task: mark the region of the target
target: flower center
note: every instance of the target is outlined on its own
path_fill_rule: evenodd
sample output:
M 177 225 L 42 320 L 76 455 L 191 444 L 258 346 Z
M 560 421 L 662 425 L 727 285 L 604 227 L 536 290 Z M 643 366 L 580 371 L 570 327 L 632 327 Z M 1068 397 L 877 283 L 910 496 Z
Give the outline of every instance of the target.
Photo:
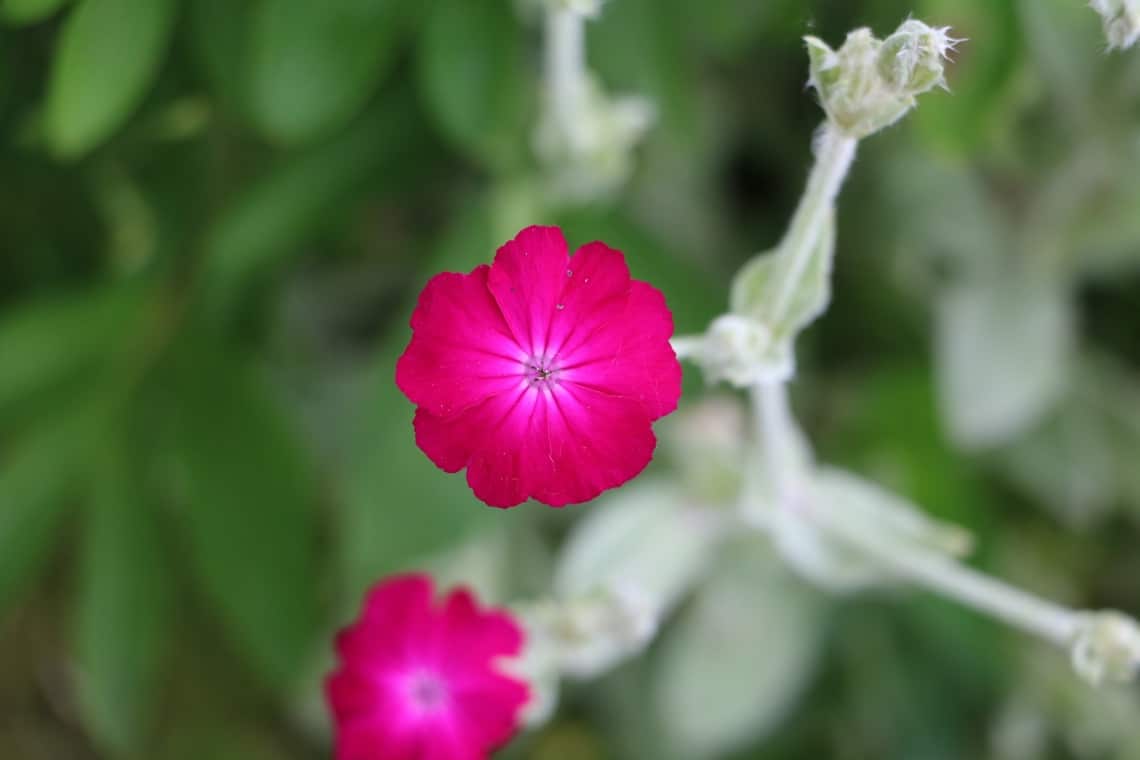
M 523 374 L 528 384 L 533 388 L 550 388 L 557 384 L 558 378 L 558 367 L 553 358 L 544 355 L 537 357 L 533 356 L 523 360 Z
M 409 678 L 405 686 L 405 693 L 413 708 L 420 714 L 432 713 L 440 710 L 446 702 L 448 697 L 448 691 L 444 682 L 438 675 L 426 670 L 415 671 Z

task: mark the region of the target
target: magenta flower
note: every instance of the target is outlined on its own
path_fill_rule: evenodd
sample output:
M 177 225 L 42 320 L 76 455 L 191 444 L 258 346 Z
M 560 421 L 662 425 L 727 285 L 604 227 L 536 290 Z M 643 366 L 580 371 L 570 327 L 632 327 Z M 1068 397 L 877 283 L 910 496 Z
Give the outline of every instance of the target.
M 336 760 L 481 760 L 512 737 L 519 725 L 519 714 L 529 697 L 528 685 L 498 671 L 496 660 L 520 654 L 523 642 L 523 630 L 506 611 L 480 610 L 472 594 L 463 588 L 452 591 L 439 606 L 433 606 L 433 583 L 427 575 L 401 575 L 378 584 L 368 593 L 360 619 L 339 634 L 336 644 L 342 663 L 325 683 L 336 726 Z
M 650 461 L 656 444 L 651 422 L 675 410 L 681 390 L 681 368 L 669 343 L 674 326 L 662 293 L 646 283 L 631 279 L 622 253 L 599 242 L 586 244 L 571 257 L 561 230 L 554 227 L 529 227 L 499 249 L 492 265 L 481 265 L 468 274 L 440 273 L 426 285 L 411 319 L 413 338 L 397 364 L 396 383 L 418 408 L 414 420 L 417 444 L 438 467 L 450 473 L 466 468 L 468 482 L 477 497 L 495 507 L 511 507 L 531 497 L 554 507 L 585 501 L 638 475 Z

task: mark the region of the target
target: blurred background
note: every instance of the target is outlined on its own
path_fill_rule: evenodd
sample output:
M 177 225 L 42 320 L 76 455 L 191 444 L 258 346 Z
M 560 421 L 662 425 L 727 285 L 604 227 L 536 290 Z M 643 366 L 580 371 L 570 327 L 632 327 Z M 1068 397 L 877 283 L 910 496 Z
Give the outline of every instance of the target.
M 329 755 L 320 680 L 331 664 L 330 640 L 371 582 L 400 567 L 431 567 L 502 602 L 544 594 L 562 536 L 591 506 L 493 511 L 474 501 L 461 477 L 439 473 L 413 445 L 410 406 L 391 382 L 415 295 L 433 272 L 470 269 L 526 224 L 561 223 L 572 246 L 599 238 L 625 251 L 635 275 L 665 290 L 680 332 L 697 332 L 726 307 L 729 277 L 752 254 L 776 243 L 803 187 L 820 110 L 807 89 L 803 33 L 837 44 L 856 25 L 888 35 L 909 13 L 965 37 L 944 93 L 930 93 L 903 123 L 865 142 L 840 203 L 833 307 L 801 340 L 795 404 L 821 459 L 861 472 L 976 534 L 976 565 L 1070 604 L 1140 612 L 1140 51 L 1108 54 L 1096 16 L 1077 0 L 611 0 L 588 29 L 589 63 L 607 90 L 650 97 L 659 117 L 634 155 L 630 180 L 609 196 L 577 204 L 545 202 L 531 146 L 540 97 L 541 23 L 535 6 L 503 0 L 0 0 L 0 758 L 317 758 Z M 1095 691 L 1073 678 L 1063 656 L 928 594 L 891 592 L 836 599 L 783 576 L 777 584 L 716 582 L 684 603 L 650 650 L 600 680 L 568 686 L 554 719 L 502 753 L 513 758 L 1140 758 L 1140 691 Z M 688 366 L 682 411 L 659 428 L 666 445 L 713 391 Z M 692 499 L 716 500 L 670 453 L 668 444 L 648 477 L 679 484 Z

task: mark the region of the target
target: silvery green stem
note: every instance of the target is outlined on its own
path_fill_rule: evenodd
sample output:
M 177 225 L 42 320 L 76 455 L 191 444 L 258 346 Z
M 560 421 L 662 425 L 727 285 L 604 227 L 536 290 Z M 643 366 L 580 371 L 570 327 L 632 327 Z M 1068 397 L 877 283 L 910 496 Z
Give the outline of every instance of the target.
M 1084 614 L 1044 599 L 959 563 L 941 554 L 904 547 L 882 545 L 875 535 L 836 522 L 818 521 L 818 528 L 859 550 L 901 578 L 994 617 L 1025 632 L 1039 637 L 1055 645 L 1066 648 L 1072 645 L 1082 625 Z
M 763 454 L 765 473 L 778 509 L 792 509 L 795 505 L 801 472 L 800 463 L 795 460 L 795 434 L 786 383 L 782 382 L 757 383 L 752 388 L 752 400 L 755 410 L 756 434 L 758 445 Z
M 816 160 L 803 196 L 796 210 L 784 240 L 781 244 L 781 249 L 790 253 L 792 263 L 773 303 L 772 314 L 780 315 L 787 309 L 795 293 L 814 248 L 819 240 L 823 227 L 855 156 L 857 140 L 845 134 L 829 121 L 825 121 L 818 133 L 815 144 Z
M 847 135 L 826 119 L 818 132 L 814 147 L 816 159 L 803 194 L 784 238 L 779 247 L 791 262 L 774 297 L 771 311 L 777 322 L 789 305 L 830 215 L 843 182 L 855 157 L 857 139 Z M 792 454 L 796 442 L 785 381 L 780 380 L 761 382 L 752 386 L 752 399 L 756 414 L 758 445 L 763 454 L 767 475 L 779 509 L 789 508 L 793 504 L 798 469 Z
M 830 510 L 826 508 L 796 509 L 799 475 L 794 462 L 789 461 L 798 444 L 787 397 L 786 385 L 782 383 L 758 384 L 753 389 L 754 411 L 759 448 L 779 509 L 790 511 L 813 524 L 827 538 L 857 551 L 901 579 L 948 597 L 1061 647 L 1072 647 L 1086 622 L 1087 615 L 1043 599 L 961 564 L 938 552 L 884 543 L 872 524 L 863 528 L 847 521 L 829 519 Z
M 1140 675 L 1140 625 L 1133 617 L 1111 610 L 1094 611 L 1073 609 L 1042 598 L 964 565 L 943 554 L 907 546 L 885 545 L 874 531 L 862 529 L 852 522 L 826 519 L 826 510 L 803 512 L 826 534 L 855 548 L 900 578 L 993 617 L 1028 634 L 1033 635 L 1066 651 L 1077 674 L 1091 684 L 1135 682 Z
M 1079 674 L 1093 682 L 1133 679 L 1140 668 L 1140 630 L 1132 619 L 1117 613 L 1095 613 L 1070 609 L 1008 584 L 962 564 L 940 552 L 917 546 L 885 542 L 875 526 L 834 518 L 829 505 L 801 505 L 810 468 L 801 453 L 805 448 L 791 412 L 785 380 L 754 383 L 751 388 L 759 464 L 769 487 L 767 494 L 778 511 L 809 522 L 822 537 L 855 551 L 901 579 L 944 596 L 1069 651 Z M 816 146 L 816 163 L 781 248 L 794 259 L 776 293 L 772 313 L 780 315 L 788 305 L 828 219 L 841 185 L 854 158 L 857 141 L 827 122 L 821 129 Z M 745 500 L 765 497 L 755 489 L 746 489 Z
M 545 69 L 548 103 L 557 124 L 561 126 L 573 146 L 578 144 L 576 125 L 587 90 L 588 82 L 585 64 L 585 18 L 581 12 L 559 3 L 551 3 L 546 15 Z

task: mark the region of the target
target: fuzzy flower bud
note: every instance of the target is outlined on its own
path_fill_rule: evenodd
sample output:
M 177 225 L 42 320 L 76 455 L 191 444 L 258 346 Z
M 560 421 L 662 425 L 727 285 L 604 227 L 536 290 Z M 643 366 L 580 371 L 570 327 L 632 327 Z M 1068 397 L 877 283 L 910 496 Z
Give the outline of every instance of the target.
M 1099 14 L 1102 18 L 1105 33 L 1108 39 L 1110 49 L 1115 48 L 1124 49 L 1130 47 L 1140 39 L 1140 0 L 1090 0 L 1090 7 Z
M 735 314 L 727 314 L 717 318 L 710 326 L 706 334 L 698 337 L 675 338 L 672 343 L 679 357 L 690 359 L 701 366 L 710 384 L 724 380 L 738 387 L 748 387 L 760 382 L 778 382 L 788 380 L 794 373 L 794 361 L 789 340 L 778 340 L 765 324 L 749 317 Z
M 574 124 L 566 123 L 554 108 L 548 108 L 540 121 L 534 136 L 534 148 L 546 170 L 551 198 L 573 202 L 586 202 L 609 196 L 624 184 L 634 169 L 634 150 L 656 120 L 656 109 L 650 100 L 636 95 L 612 96 L 604 92 L 592 77 L 584 83 L 583 97 L 574 115 Z
M 821 104 L 831 121 L 851 137 L 863 138 L 896 122 L 914 106 L 916 96 L 944 83 L 944 62 L 957 41 L 948 36 L 948 27 L 934 28 L 916 20 L 907 20 L 885 42 L 875 38 L 869 29 L 861 28 L 851 32 L 840 50 L 833 50 L 823 41 L 811 36 L 805 38 L 809 53 L 811 76 L 809 83 L 819 94 Z
M 901 25 L 898 30 L 884 41 L 880 49 L 877 63 L 880 74 L 891 88 L 916 96 L 944 83 L 944 71 L 943 62 L 958 41 L 948 36 L 949 27 L 933 28 L 919 21 L 909 20 Z
M 528 614 L 528 630 L 533 637 L 549 647 L 551 661 L 547 664 L 557 672 L 578 678 L 589 678 L 607 670 L 615 664 L 644 649 L 656 631 L 658 619 L 653 605 L 633 589 L 608 587 L 592 594 L 557 602 L 550 599 L 535 606 Z
M 1073 665 L 1080 676 L 1095 685 L 1107 682 L 1124 683 L 1135 681 L 1140 674 L 1140 625 L 1131 617 L 1115 611 L 1102 611 L 1089 616 L 1076 637 L 1072 650 Z

